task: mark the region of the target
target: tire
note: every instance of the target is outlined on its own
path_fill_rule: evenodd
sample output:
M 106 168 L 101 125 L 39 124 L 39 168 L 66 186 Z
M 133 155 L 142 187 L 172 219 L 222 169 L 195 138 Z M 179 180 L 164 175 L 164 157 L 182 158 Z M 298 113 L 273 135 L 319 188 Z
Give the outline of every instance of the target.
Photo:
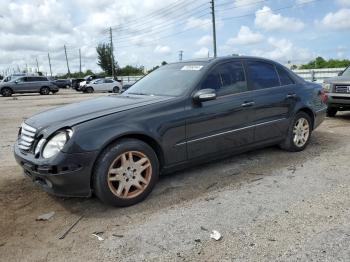
M 55 94 L 59 91 L 52 91 L 53 94 Z
M 40 94 L 43 95 L 49 95 L 50 93 L 50 89 L 47 87 L 42 87 L 40 90 Z
M 1 95 L 5 97 L 9 97 L 12 96 L 13 92 L 11 88 L 5 87 L 1 89 Z
M 335 115 L 336 115 L 338 110 L 335 108 L 329 107 L 327 110 L 327 117 L 335 117 Z
M 87 87 L 85 91 L 87 93 L 93 93 L 94 91 L 95 90 L 91 87 Z
M 115 86 L 114 88 L 113 86 L 113 93 L 119 93 L 120 91 L 119 87 Z
M 145 199 L 150 193 L 154 187 L 159 177 L 159 162 L 157 156 L 152 148 L 142 141 L 134 139 L 123 139 L 105 148 L 95 165 L 93 175 L 93 189 L 96 196 L 103 202 L 113 206 L 124 207 L 133 205 Z M 142 160 L 142 163 L 136 162 Z M 130 159 L 130 151 L 132 156 Z M 116 172 L 110 172 L 114 170 Z M 137 183 L 138 187 L 135 186 Z
M 312 122 L 310 117 L 307 113 L 303 112 L 298 112 L 294 117 L 289 127 L 287 136 L 284 141 L 280 145 L 281 148 L 288 151 L 292 152 L 296 152 L 303 151 L 307 146 L 310 140 L 311 135 L 312 131 Z M 302 121 L 303 125 L 296 126 L 301 123 Z

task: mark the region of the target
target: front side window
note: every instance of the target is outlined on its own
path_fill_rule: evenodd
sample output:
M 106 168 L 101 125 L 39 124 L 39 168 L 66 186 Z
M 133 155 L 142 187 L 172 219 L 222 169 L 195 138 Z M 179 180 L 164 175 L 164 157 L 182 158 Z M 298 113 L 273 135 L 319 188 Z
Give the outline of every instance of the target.
M 218 66 L 209 73 L 201 85 L 201 89 L 210 88 L 216 90 L 217 95 L 220 96 L 239 93 L 247 91 L 247 83 L 245 77 L 243 66 L 241 62 L 237 61 L 238 62 L 229 62 Z
M 257 61 L 248 61 L 247 63 L 247 67 L 248 75 L 252 84 L 254 89 L 256 90 L 263 89 L 280 86 L 280 82 L 274 65 L 269 63 Z

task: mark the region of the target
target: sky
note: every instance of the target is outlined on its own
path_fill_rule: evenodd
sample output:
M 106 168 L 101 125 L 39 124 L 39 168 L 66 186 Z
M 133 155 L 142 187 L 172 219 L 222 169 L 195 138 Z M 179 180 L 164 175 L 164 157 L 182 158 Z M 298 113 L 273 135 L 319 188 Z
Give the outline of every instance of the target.
M 148 69 L 159 64 L 163 61 L 174 62 L 179 60 L 179 51 L 183 50 L 183 60 L 213 56 L 212 26 L 209 0 L 122 0 L 18 0 L 14 1 L 0 0 L 0 74 L 7 69 L 15 70 L 29 68 L 36 69 L 36 58 L 41 72 L 49 72 L 48 53 L 50 53 L 53 74 L 62 74 L 67 72 L 64 49 L 65 44 L 71 72 L 79 72 L 79 49 L 81 50 L 83 70 L 90 69 L 98 71 L 96 47 L 99 43 L 110 42 L 109 27 L 112 31 L 115 57 L 120 66 L 130 65 L 143 66 Z M 283 63 L 302 64 L 316 57 L 350 59 L 350 0 L 215 0 L 218 56 L 237 54 L 266 57 Z

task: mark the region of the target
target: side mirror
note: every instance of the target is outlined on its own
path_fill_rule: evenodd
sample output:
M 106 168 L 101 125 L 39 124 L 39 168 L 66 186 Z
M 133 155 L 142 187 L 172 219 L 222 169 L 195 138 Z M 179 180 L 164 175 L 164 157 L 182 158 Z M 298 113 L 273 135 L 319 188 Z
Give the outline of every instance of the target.
M 194 101 L 199 102 L 203 102 L 213 100 L 217 99 L 216 98 L 216 91 L 213 89 L 203 89 L 196 92 L 193 97 Z
M 340 72 L 339 71 L 338 76 L 342 76 L 342 73 L 344 72 Z

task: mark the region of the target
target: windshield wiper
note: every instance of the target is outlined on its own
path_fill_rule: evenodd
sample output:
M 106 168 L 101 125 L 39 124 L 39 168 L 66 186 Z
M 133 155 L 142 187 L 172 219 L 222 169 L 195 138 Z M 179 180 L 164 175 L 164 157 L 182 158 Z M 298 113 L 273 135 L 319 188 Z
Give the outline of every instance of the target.
M 126 94 L 139 95 L 148 95 L 149 97 L 150 94 L 143 93 L 139 92 L 131 92 Z

